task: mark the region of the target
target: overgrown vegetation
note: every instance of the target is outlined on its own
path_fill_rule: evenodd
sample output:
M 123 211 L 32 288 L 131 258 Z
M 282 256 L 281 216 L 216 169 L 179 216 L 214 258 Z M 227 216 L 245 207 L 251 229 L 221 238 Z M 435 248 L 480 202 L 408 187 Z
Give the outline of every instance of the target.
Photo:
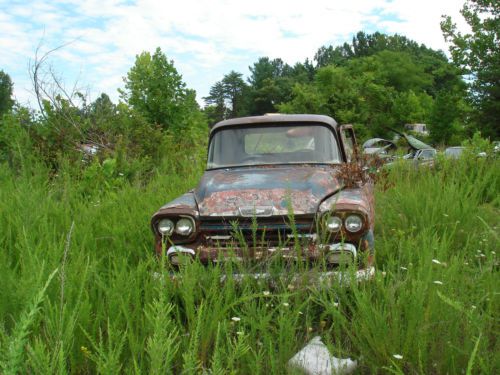
M 40 373 L 199 373 L 204 369 L 213 373 L 284 373 L 287 360 L 311 337 L 320 334 L 335 355 L 361 358 L 360 373 L 459 373 L 470 367 L 472 373 L 497 373 L 499 369 L 496 315 L 500 307 L 497 288 L 498 272 L 499 160 L 474 158 L 439 164 L 437 170 L 396 169 L 389 174 L 385 190 L 377 192 L 376 258 L 378 271 L 374 281 L 345 288 L 336 283 L 326 288 L 293 284 L 285 279 L 272 286 L 251 279 L 238 284 L 229 276 L 223 284 L 220 280 L 222 269 L 215 267 L 205 269 L 197 264 L 185 269 L 181 279 L 171 280 L 167 269 L 153 255 L 149 217 L 160 205 L 192 187 L 201 173 L 189 159 L 166 161 L 147 182 L 109 177 L 105 167 L 93 170 L 91 177 L 77 181 L 65 165 L 56 176 L 38 162 L 25 160 L 16 172 L 3 163 L 0 168 L 0 247 L 4 250 L 0 263 L 0 329 L 1 364 L 3 373 Z M 181 163 L 179 170 L 173 172 L 169 163 Z

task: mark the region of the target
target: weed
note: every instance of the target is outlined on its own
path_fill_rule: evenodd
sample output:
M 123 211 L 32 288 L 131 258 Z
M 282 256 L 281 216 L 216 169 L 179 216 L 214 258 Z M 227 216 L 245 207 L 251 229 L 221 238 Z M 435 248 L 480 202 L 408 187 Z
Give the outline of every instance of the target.
M 155 208 L 195 186 L 199 176 L 199 170 L 179 161 L 168 161 L 145 180 L 124 179 L 110 187 L 100 184 L 98 179 L 82 180 L 63 170 L 56 176 L 33 161 L 21 163 L 15 172 L 5 165 L 0 165 L 0 247 L 4 251 L 0 260 L 0 326 L 1 364 L 3 373 L 235 373 L 286 373 L 286 361 L 313 336 L 320 335 L 335 356 L 361 359 L 359 373 L 499 373 L 498 352 L 498 271 L 499 185 L 500 169 L 498 160 L 474 158 L 454 161 L 439 161 L 433 171 L 396 165 L 384 178 L 384 186 L 376 185 L 377 216 L 375 229 L 377 274 L 372 282 L 342 286 L 335 283 L 327 288 L 291 284 L 290 275 L 298 270 L 289 265 L 283 278 L 271 285 L 262 280 L 244 279 L 238 283 L 230 275 L 221 283 L 225 270 L 219 265 L 203 267 L 196 262 L 180 271 L 183 277 L 172 280 L 168 277 L 170 270 L 154 254 L 148 219 Z M 60 269 L 60 284 L 50 283 L 55 274 L 47 275 L 49 269 Z M 256 226 L 252 223 L 252 243 L 260 242 Z M 293 229 L 293 214 L 288 219 Z

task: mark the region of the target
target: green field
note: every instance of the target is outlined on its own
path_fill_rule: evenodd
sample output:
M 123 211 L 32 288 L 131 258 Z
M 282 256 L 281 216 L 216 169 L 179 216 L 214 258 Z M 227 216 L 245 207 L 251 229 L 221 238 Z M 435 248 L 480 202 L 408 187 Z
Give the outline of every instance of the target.
M 173 373 L 255 374 L 286 373 L 286 361 L 312 337 L 319 335 L 337 357 L 351 357 L 359 360 L 358 373 L 445 374 L 494 374 L 500 372 L 499 317 L 500 306 L 498 262 L 499 249 L 500 165 L 499 159 L 471 160 L 439 164 L 435 171 L 398 167 L 377 186 L 376 238 L 377 274 L 373 281 L 349 287 L 316 288 L 308 285 L 294 286 L 284 282 L 273 287 L 251 280 L 238 284 L 230 278 L 221 285 L 219 268 L 206 269 L 196 264 L 184 270 L 182 280 L 171 281 L 166 268 L 153 255 L 149 218 L 159 206 L 196 185 L 201 168 L 186 161 L 172 173 L 173 165 L 166 164 L 147 180 L 131 181 L 117 173 L 111 179 L 105 170 L 77 178 L 63 166 L 56 176 L 37 164 L 23 163 L 14 171 L 5 165 L 0 165 L 0 247 L 3 253 L 0 259 L 0 364 L 2 373 L 62 374 Z

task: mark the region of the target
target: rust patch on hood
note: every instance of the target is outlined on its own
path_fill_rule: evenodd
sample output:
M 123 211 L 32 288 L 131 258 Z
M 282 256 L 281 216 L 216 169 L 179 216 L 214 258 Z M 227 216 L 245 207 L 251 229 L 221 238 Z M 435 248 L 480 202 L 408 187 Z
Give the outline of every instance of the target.
M 311 165 L 299 166 L 288 166 L 237 168 L 206 171 L 195 193 L 198 205 L 200 216 L 241 216 L 242 209 L 248 212 L 253 206 L 273 215 L 287 215 L 289 206 L 293 207 L 294 214 L 306 214 L 315 213 L 320 202 L 327 196 L 339 190 L 342 186 L 336 176 L 337 172 L 335 167 Z

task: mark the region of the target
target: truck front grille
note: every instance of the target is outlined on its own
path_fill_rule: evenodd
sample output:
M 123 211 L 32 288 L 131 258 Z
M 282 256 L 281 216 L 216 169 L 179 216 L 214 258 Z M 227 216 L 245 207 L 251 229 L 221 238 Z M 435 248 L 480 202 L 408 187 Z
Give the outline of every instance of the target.
M 291 224 L 287 218 L 280 217 L 278 218 L 258 218 L 256 222 L 246 219 L 220 219 L 208 218 L 201 221 L 200 229 L 203 237 L 202 241 L 205 246 L 219 248 L 253 248 L 276 247 L 293 247 L 298 238 L 302 245 L 315 239 L 313 218 L 309 218 L 295 219 L 295 223 Z

